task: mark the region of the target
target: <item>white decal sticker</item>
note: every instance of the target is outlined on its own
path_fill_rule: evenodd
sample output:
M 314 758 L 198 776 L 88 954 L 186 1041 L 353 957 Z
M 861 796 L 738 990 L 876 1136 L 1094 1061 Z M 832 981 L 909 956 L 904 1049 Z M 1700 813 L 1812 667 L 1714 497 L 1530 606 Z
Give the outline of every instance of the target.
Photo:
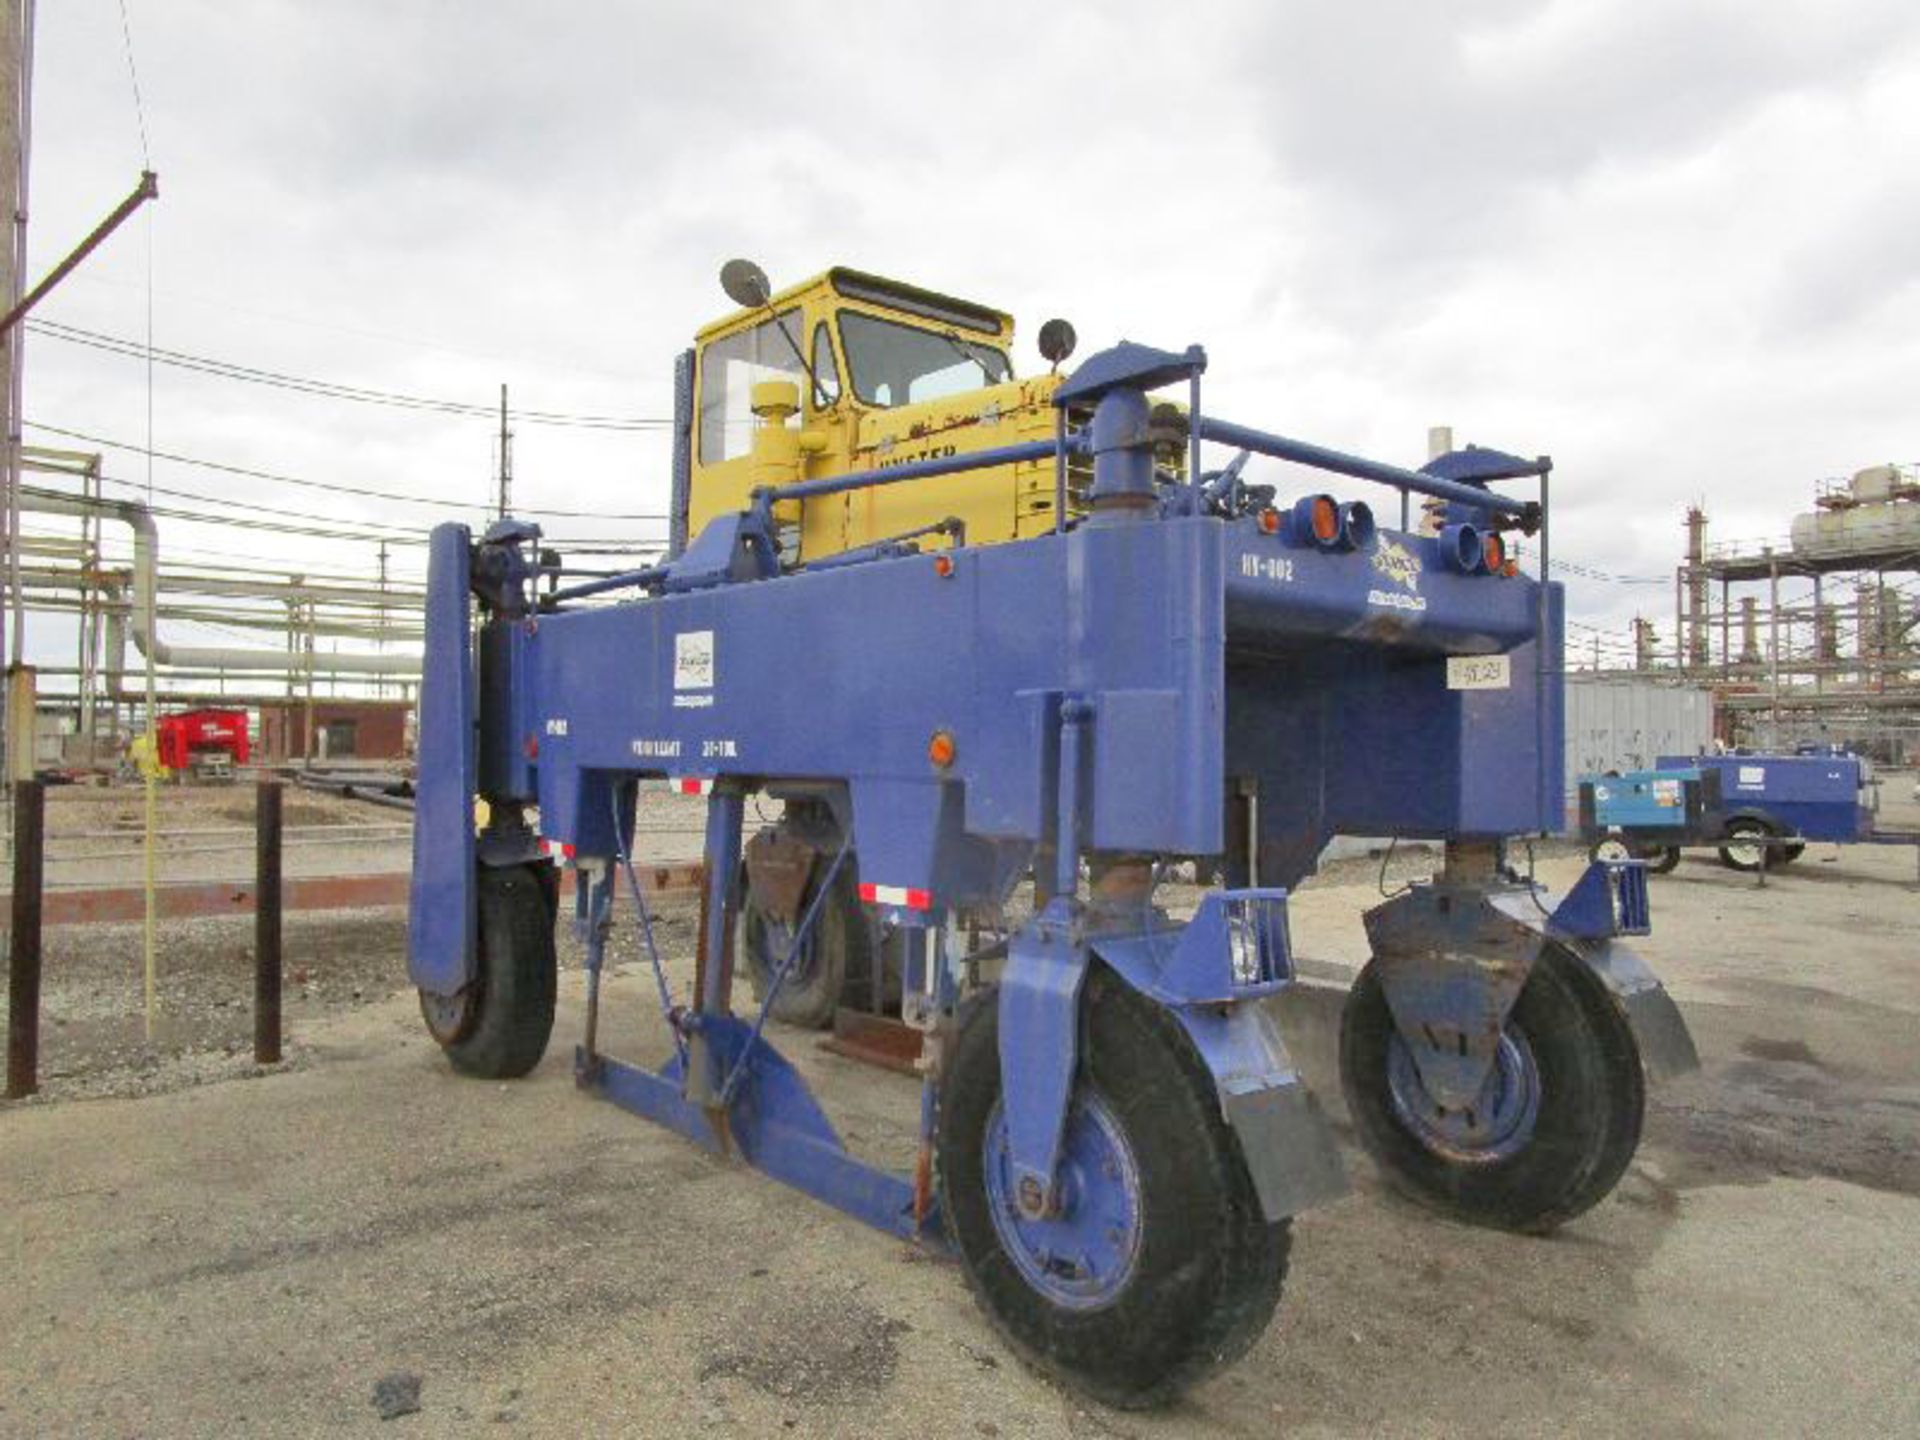
M 714 638 L 711 630 L 678 633 L 675 638 L 674 690 L 708 690 L 714 687 Z
M 702 742 L 702 758 L 738 758 L 737 741 L 731 738 L 707 739 Z
M 1765 786 L 1765 766 L 1744 766 L 1738 767 L 1737 785 L 1741 787 L 1759 788 Z
M 569 734 L 568 721 L 565 717 L 556 717 L 545 720 L 545 733 L 551 737 L 565 737 Z
M 641 759 L 676 758 L 681 754 L 681 741 L 677 739 L 642 738 L 631 741 L 631 751 L 634 756 Z
M 1262 579 L 1276 583 L 1286 583 L 1294 580 L 1294 563 L 1291 558 L 1257 555 L 1244 552 L 1240 559 L 1243 578 Z
M 1367 601 L 1371 605 L 1414 612 L 1424 612 L 1427 608 L 1427 600 L 1423 597 L 1396 592 L 1389 592 L 1371 588 L 1368 593 Z
M 1451 656 L 1447 658 L 1447 689 L 1452 690 L 1508 689 L 1511 685 L 1510 658 L 1505 655 L 1486 656 Z

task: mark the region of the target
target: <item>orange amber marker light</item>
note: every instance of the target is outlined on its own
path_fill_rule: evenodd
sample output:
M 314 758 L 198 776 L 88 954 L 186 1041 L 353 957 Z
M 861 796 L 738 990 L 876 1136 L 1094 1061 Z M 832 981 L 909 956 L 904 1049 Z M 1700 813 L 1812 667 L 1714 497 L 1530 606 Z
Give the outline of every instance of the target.
M 950 578 L 954 572 L 954 562 L 950 556 L 942 554 L 934 557 L 934 573 L 940 578 Z
M 945 730 L 936 730 L 930 738 L 927 748 L 928 759 L 936 768 L 945 769 L 950 767 L 956 756 L 957 747 L 952 734 Z
M 1488 534 L 1483 541 L 1483 552 L 1487 571 L 1491 574 L 1499 574 L 1503 572 L 1506 562 L 1506 556 L 1504 542 L 1498 534 Z
M 1258 517 L 1258 526 L 1262 532 L 1270 535 L 1278 533 L 1281 523 L 1280 513 L 1271 506 L 1260 510 Z
M 1502 574 L 1509 578 L 1516 577 L 1519 573 L 1519 566 L 1516 560 L 1507 560 L 1502 567 Z
M 1340 528 L 1338 509 L 1331 499 L 1323 496 L 1316 499 L 1312 511 L 1312 521 L 1315 538 L 1323 542 L 1331 542 L 1338 537 Z

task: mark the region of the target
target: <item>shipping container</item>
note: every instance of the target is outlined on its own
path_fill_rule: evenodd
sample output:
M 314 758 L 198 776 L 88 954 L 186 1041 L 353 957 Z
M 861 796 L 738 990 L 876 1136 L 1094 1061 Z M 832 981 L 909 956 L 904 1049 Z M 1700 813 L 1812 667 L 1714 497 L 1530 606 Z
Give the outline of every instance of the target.
M 1570 805 L 1575 801 L 1581 776 L 1652 769 L 1661 755 L 1690 756 L 1710 751 L 1714 742 L 1713 694 L 1705 689 L 1655 683 L 1647 680 L 1570 676 L 1566 684 L 1566 780 Z

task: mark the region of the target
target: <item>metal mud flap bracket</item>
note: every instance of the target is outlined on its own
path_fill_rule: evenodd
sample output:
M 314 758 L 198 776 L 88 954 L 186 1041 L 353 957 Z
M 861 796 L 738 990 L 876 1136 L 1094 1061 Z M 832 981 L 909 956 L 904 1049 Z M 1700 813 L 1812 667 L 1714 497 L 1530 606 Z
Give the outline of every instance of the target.
M 1542 951 L 1552 943 L 1578 959 L 1599 982 L 1629 1023 L 1646 1074 L 1660 1080 L 1699 1068 L 1698 1055 L 1678 1008 L 1644 961 L 1616 937 L 1650 933 L 1645 864 L 1631 860 L 1593 862 L 1557 907 L 1547 910 L 1541 891 L 1524 881 L 1502 879 L 1486 883 L 1416 882 L 1407 892 L 1367 912 L 1365 919 L 1371 950 L 1395 1029 L 1410 1051 L 1422 1085 L 1438 1105 L 1466 1110 L 1482 1095 L 1507 1019 Z
M 1224 1116 L 1238 1140 L 1265 1217 L 1272 1222 L 1344 1196 L 1349 1188 L 1333 1137 L 1317 1099 L 1293 1065 L 1264 1001 L 1294 980 L 1284 889 L 1269 888 L 1210 892 L 1185 927 L 1089 937 L 1090 949 L 1132 987 L 1169 1008 L 1178 1018 L 1214 1078 Z

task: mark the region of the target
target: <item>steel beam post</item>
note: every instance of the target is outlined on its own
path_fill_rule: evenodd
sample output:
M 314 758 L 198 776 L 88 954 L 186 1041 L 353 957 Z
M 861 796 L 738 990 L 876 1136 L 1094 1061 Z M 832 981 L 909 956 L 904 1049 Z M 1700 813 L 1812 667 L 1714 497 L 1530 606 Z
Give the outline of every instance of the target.
M 735 782 L 717 783 L 708 799 L 705 847 L 706 873 L 701 946 L 705 959 L 696 1000 L 696 1015 L 689 1050 L 688 1099 L 706 1107 L 718 1101 L 721 1060 L 705 1033 L 708 1022 L 729 1015 L 733 962 L 730 943 L 733 918 L 733 894 L 741 863 L 741 838 L 745 794 Z
M 256 813 L 255 973 L 254 978 L 254 1053 L 256 1064 L 278 1064 L 282 1057 L 282 921 L 283 789 L 277 780 L 263 780 L 257 786 Z
M 29 779 L 14 784 L 14 851 L 9 982 L 9 1017 L 6 1098 L 19 1100 L 36 1092 L 37 1084 L 41 966 L 41 929 L 44 868 L 44 782 Z

